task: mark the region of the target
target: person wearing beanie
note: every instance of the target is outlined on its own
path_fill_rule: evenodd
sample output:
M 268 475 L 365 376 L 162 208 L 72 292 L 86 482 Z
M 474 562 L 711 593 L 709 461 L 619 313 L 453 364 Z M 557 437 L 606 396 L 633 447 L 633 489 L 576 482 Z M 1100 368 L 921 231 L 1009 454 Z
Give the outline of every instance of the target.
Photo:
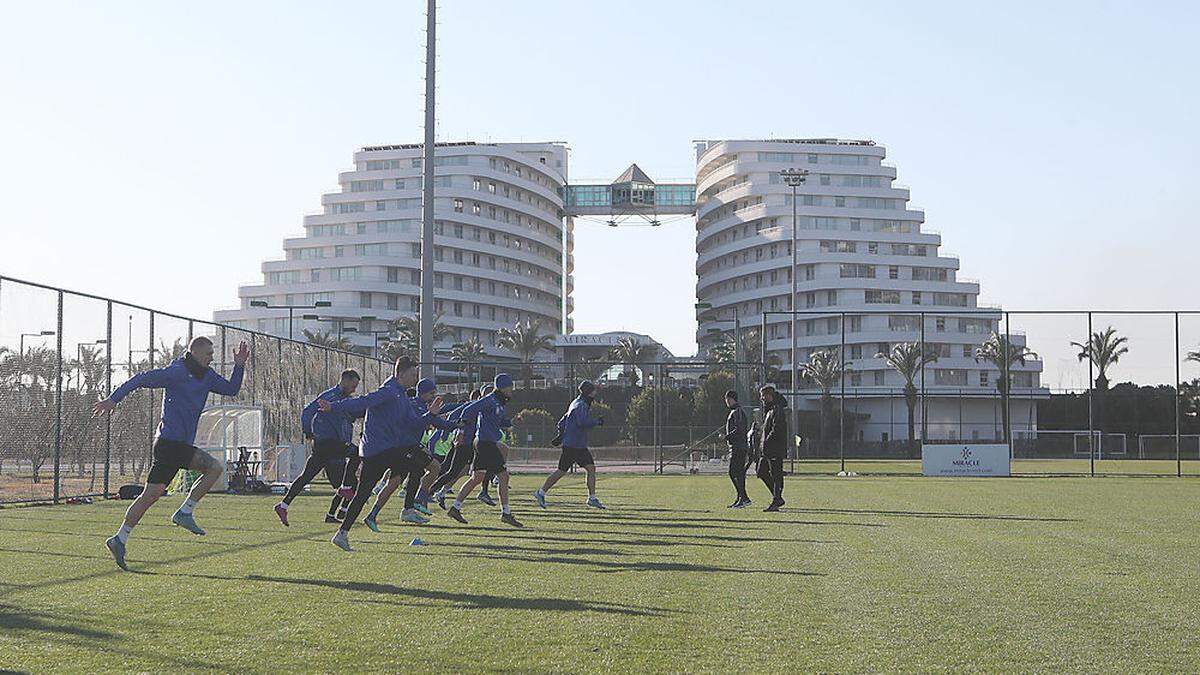
M 524 527 L 509 511 L 509 476 L 503 455 L 498 445 L 505 429 L 513 427 L 505 409 L 505 404 L 510 400 L 514 384 L 512 377 L 506 373 L 498 373 L 494 380 L 494 391 L 467 406 L 462 415 L 464 419 L 476 418 L 475 456 L 473 466 L 473 475 L 462 488 L 456 497 L 454 504 L 448 511 L 448 515 L 460 523 L 467 523 L 461 512 L 463 502 L 471 493 L 477 485 L 485 481 L 489 471 L 496 473 L 499 480 L 499 493 L 502 511 L 501 522 L 516 527 Z
M 739 404 L 736 390 L 728 390 L 725 394 L 725 403 L 730 412 L 727 418 L 724 436 L 730 452 L 729 465 L 729 475 L 735 489 L 735 500 L 728 508 L 744 508 L 752 503 L 746 492 L 745 483 L 749 452 L 746 415 Z
M 778 511 L 785 503 L 782 496 L 784 484 L 783 473 L 783 460 L 788 448 L 788 431 L 786 403 L 772 385 L 766 385 L 759 389 L 764 412 L 763 427 L 761 437 L 761 457 L 758 464 L 757 475 L 772 494 L 772 502 L 764 511 L 771 512 Z
M 402 356 L 396 360 L 392 376 L 377 390 L 366 395 L 332 402 L 318 398 L 318 408 L 322 414 L 331 412 L 350 415 L 365 414 L 360 446 L 362 465 L 359 488 L 340 527 L 331 542 L 345 551 L 352 551 L 348 535 L 370 495 L 367 486 L 374 485 L 390 470 L 389 487 L 394 491 L 411 472 L 425 468 L 429 461 L 420 441 L 424 432 L 442 409 L 442 398 L 433 398 L 425 413 L 420 412 L 406 392 L 418 379 L 417 362 L 410 357 Z
M 471 463 L 474 453 L 475 420 L 462 419 L 462 415 L 469 403 L 479 400 L 483 395 L 483 387 L 471 391 L 467 403 L 453 411 L 448 417 L 449 421 L 460 424 L 458 431 L 450 432 L 451 447 L 442 465 L 442 472 L 429 488 L 438 504 L 443 510 L 447 508 L 445 504 L 446 489 L 455 481 Z
M 378 531 L 378 516 L 398 487 L 404 484 L 404 505 L 401 516 L 401 521 L 416 524 L 427 524 L 429 512 L 423 504 L 418 505 L 422 483 L 428 472 L 440 473 L 440 467 L 429 455 L 422 440 L 419 444 L 423 461 L 418 465 L 414 464 L 406 475 L 401 476 L 394 474 L 377 496 L 376 501 L 364 522 L 372 531 Z M 432 379 L 424 378 L 418 381 L 415 388 L 411 388 L 406 392 L 414 409 L 418 415 L 425 416 L 429 411 L 428 405 L 437 395 L 436 384 Z M 429 425 L 437 429 L 449 430 L 459 426 L 439 416 L 455 409 L 455 406 L 443 406 L 437 415 L 428 416 Z M 421 438 L 425 435 L 426 428 L 421 428 Z M 432 482 L 432 476 L 428 482 Z
M 593 417 L 589 411 L 594 399 L 595 386 L 591 381 L 583 380 L 578 387 L 579 395 L 573 400 L 568 409 L 558 423 L 558 430 L 562 440 L 562 447 L 557 469 L 548 476 L 543 485 L 533 495 L 540 508 L 546 509 L 546 494 L 574 465 L 578 465 L 586 471 L 586 480 L 589 496 L 586 503 L 591 507 L 601 509 L 605 508 L 596 495 L 596 472 L 595 461 L 588 447 L 587 433 L 592 427 L 604 425 L 603 417 Z

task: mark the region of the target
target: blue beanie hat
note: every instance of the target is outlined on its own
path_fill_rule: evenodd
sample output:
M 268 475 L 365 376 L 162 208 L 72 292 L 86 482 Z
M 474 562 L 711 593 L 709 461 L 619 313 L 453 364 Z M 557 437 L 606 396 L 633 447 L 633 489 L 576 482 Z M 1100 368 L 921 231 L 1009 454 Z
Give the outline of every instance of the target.
M 498 373 L 494 379 L 494 385 L 496 389 L 512 388 L 514 384 L 512 377 L 507 373 Z
M 422 378 L 417 384 L 416 390 L 418 395 L 421 395 L 436 390 L 436 384 L 434 380 L 429 378 Z

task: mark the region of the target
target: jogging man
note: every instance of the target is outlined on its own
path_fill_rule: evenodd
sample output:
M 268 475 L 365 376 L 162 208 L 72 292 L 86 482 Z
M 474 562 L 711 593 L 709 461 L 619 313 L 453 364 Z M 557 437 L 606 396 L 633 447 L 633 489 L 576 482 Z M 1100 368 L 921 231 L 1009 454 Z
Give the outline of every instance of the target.
M 745 482 L 749 459 L 749 446 L 746 414 L 739 405 L 736 390 L 728 390 L 725 394 L 725 402 L 730 411 L 726 423 L 724 437 L 727 442 L 730 453 L 729 464 L 729 475 L 735 489 L 735 500 L 728 508 L 744 508 L 752 503 L 746 492 Z
M 250 350 L 245 342 L 240 343 L 233 356 L 235 365 L 230 379 L 226 380 L 210 367 L 214 350 L 212 341 L 205 337 L 196 337 L 191 342 L 185 355 L 164 368 L 151 370 L 134 376 L 115 390 L 108 398 L 93 404 L 93 417 L 109 413 L 130 393 L 141 388 L 165 389 L 160 420 L 153 448 L 153 457 L 143 492 L 130 506 L 116 535 L 106 540 L 106 545 L 119 567 L 129 570 L 125 560 L 127 542 L 132 530 L 152 505 L 161 497 L 180 469 L 193 469 L 202 474 L 172 518 L 172 522 L 198 535 L 206 534 L 195 522 L 193 510 L 206 493 L 214 486 L 224 470 L 224 464 L 194 446 L 199 418 L 210 392 L 233 397 L 239 392 Z
M 558 425 L 562 438 L 562 447 L 557 469 L 548 476 L 542 487 L 535 491 L 534 497 L 540 507 L 546 508 L 546 494 L 576 463 L 586 471 L 586 480 L 589 496 L 586 502 L 588 506 L 600 509 L 605 508 L 596 495 L 596 469 L 594 459 L 588 448 L 587 434 L 590 429 L 604 424 L 603 417 L 592 417 L 590 413 L 595 387 L 592 382 L 585 380 L 578 385 L 579 396 L 573 400 L 566 413 L 560 420 Z
M 474 439 L 477 419 L 464 420 L 461 415 L 469 403 L 479 400 L 482 396 L 482 388 L 471 391 L 467 403 L 450 413 L 448 421 L 462 424 L 457 432 L 444 432 L 439 430 L 438 434 L 447 434 L 451 436 L 451 448 L 442 464 L 442 472 L 429 488 L 441 508 L 445 509 L 445 491 L 462 473 L 472 463 L 474 452 Z M 435 435 L 435 443 L 439 436 Z
M 365 396 L 344 399 L 334 402 L 317 399 L 320 411 L 352 415 L 365 413 L 360 449 L 362 460 L 362 473 L 360 485 L 332 542 L 344 551 L 351 551 L 348 534 L 370 495 L 367 486 L 374 486 L 388 470 L 392 471 L 388 486 L 394 491 L 413 471 L 423 470 L 428 463 L 428 458 L 421 445 L 422 435 L 441 409 L 442 401 L 439 397 L 432 400 L 426 413 L 420 415 L 406 391 L 418 378 L 417 363 L 409 357 L 403 356 L 396 360 L 393 375 L 377 390 Z
M 348 369 L 341 374 L 339 384 L 323 392 L 303 409 L 301 416 L 301 424 L 305 437 L 313 440 L 313 447 L 302 474 L 291 485 L 287 493 L 273 509 L 283 525 L 288 526 L 288 509 L 291 503 L 322 469 L 335 492 L 325 519 L 326 523 L 340 522 L 337 517 L 339 506 L 353 498 L 355 492 L 356 476 L 360 460 L 357 449 L 352 443 L 353 421 L 361 416 L 319 412 L 317 400 L 336 401 L 353 396 L 361 379 L 356 370 Z
M 448 511 L 448 515 L 461 523 L 468 523 L 461 513 L 463 502 L 480 482 L 484 482 L 489 472 L 495 473 L 499 479 L 499 493 L 502 511 L 501 521 L 515 527 L 524 527 L 511 513 L 509 507 L 509 477 L 504 457 L 498 445 L 503 435 L 503 429 L 511 428 L 512 422 L 508 417 L 504 406 L 510 400 L 514 382 L 508 373 L 498 373 L 494 380 L 494 391 L 467 406 L 462 415 L 464 419 L 477 418 L 477 425 L 473 469 L 474 475 L 465 483 L 456 497 L 454 504 Z
M 393 473 L 390 481 L 377 496 L 376 501 L 364 522 L 373 531 L 379 532 L 377 517 L 399 485 L 404 485 L 404 506 L 401 517 L 401 521 L 416 524 L 425 524 L 430 521 L 424 516 L 429 514 L 428 508 L 421 504 L 419 509 L 417 499 L 423 479 L 428 471 L 437 471 L 436 462 L 431 459 L 424 442 L 426 428 L 422 428 L 417 443 L 425 459 L 419 470 L 402 477 Z M 436 385 L 432 379 L 424 378 L 419 381 L 409 397 L 410 402 L 418 415 L 425 416 L 429 411 L 427 404 L 436 397 Z M 428 417 L 432 426 L 439 429 L 450 429 L 458 427 L 456 423 L 452 423 L 436 415 Z
M 760 388 L 760 396 L 765 413 L 761 438 L 761 457 L 758 464 L 757 475 L 772 494 L 772 503 L 763 511 L 770 512 L 778 511 L 785 503 L 783 496 L 783 460 L 786 454 L 788 445 L 788 436 L 786 403 L 771 384 Z

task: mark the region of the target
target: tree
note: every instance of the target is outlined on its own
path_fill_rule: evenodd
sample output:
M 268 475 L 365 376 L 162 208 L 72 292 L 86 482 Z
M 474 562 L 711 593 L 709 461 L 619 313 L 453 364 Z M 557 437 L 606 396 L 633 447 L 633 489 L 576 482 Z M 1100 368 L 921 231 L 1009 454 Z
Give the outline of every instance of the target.
M 725 392 L 734 388 L 735 378 L 729 371 L 719 370 L 705 375 L 694 395 L 694 402 L 693 421 L 707 433 L 723 423 L 728 412 L 724 399 Z
M 641 370 L 643 376 L 645 372 L 644 366 L 658 358 L 658 346 L 651 344 L 644 344 L 632 337 L 626 337 L 620 339 L 610 352 L 611 358 L 627 367 L 625 377 L 629 380 L 631 385 L 636 385 L 639 380 L 637 373 Z
M 1090 359 L 1094 364 L 1097 372 L 1094 383 L 1095 389 L 1101 391 L 1107 390 L 1109 386 L 1107 375 L 1108 369 L 1119 361 L 1120 357 L 1128 353 L 1128 338 L 1124 336 L 1118 336 L 1114 328 L 1110 326 L 1103 331 L 1098 331 L 1092 334 L 1087 345 L 1076 342 L 1069 343 L 1080 350 L 1077 356 L 1079 363 Z
M 1025 346 L 1012 343 L 1008 338 L 993 332 L 985 342 L 975 349 L 975 362 L 987 361 L 1000 371 L 996 381 L 996 388 L 1002 400 L 1011 389 L 1012 367 L 1018 364 L 1025 365 L 1027 361 L 1037 359 L 1038 355 Z M 1011 438 L 1008 407 L 1002 404 L 1003 441 L 1007 444 L 1011 444 Z M 1007 371 L 1009 378 L 1003 376 Z
M 553 338 L 550 334 L 541 334 L 541 320 L 528 321 L 523 322 L 517 322 L 513 328 L 500 329 L 497 334 L 497 347 L 508 350 L 517 355 L 521 358 L 526 388 L 530 386 L 533 374 L 531 363 L 540 351 L 554 351 Z
M 627 413 L 627 436 L 634 445 L 648 446 L 653 444 L 654 436 L 654 428 L 656 421 L 660 431 L 658 438 L 661 444 L 676 445 L 686 443 L 688 439 L 689 422 L 692 415 L 692 402 L 686 392 L 664 388 L 658 393 L 655 388 L 648 387 L 641 390 L 630 402 Z M 654 411 L 654 403 L 656 394 L 658 398 L 658 413 L 656 419 Z M 593 415 L 599 414 L 593 411 Z
M 799 369 L 801 377 L 817 386 L 821 393 L 819 413 L 820 417 L 819 436 L 820 445 L 824 448 L 826 436 L 826 422 L 832 406 L 832 391 L 835 386 L 840 383 L 843 373 L 849 370 L 849 363 L 842 360 L 839 349 L 819 349 L 812 352 L 808 362 L 801 364 Z
M 318 346 L 345 351 L 350 351 L 352 347 L 350 340 L 344 337 L 339 337 L 329 332 L 312 331 L 308 329 L 303 329 L 302 333 L 306 341 L 311 344 Z
M 540 408 L 525 408 L 515 415 L 513 421 L 515 428 L 514 436 L 519 446 L 526 435 L 533 436 L 532 444 L 536 446 L 547 445 L 557 432 L 556 424 L 557 420 L 550 412 Z
M 397 344 L 401 354 L 406 354 L 416 357 L 420 352 L 420 313 L 413 316 L 402 316 L 393 323 L 399 338 L 388 344 Z M 453 339 L 455 335 L 454 329 L 442 322 L 443 313 L 437 313 L 434 318 L 432 330 L 432 340 L 435 344 Z
M 482 344 L 476 339 L 454 344 L 451 351 L 451 360 L 456 363 L 463 364 L 466 369 L 467 381 L 473 385 L 475 381 L 472 375 L 472 368 L 486 357 L 486 351 Z
M 726 370 L 738 368 L 743 370 L 755 364 L 750 370 L 749 381 L 752 387 L 761 383 L 760 369 L 762 341 L 760 328 L 755 327 L 743 329 L 741 340 L 741 357 L 740 366 L 737 357 L 737 343 L 729 336 L 709 349 L 710 365 L 715 369 L 724 366 Z M 775 381 L 779 374 L 780 358 L 775 354 L 768 354 L 765 369 L 767 382 Z
M 593 359 L 587 359 L 572 363 L 567 364 L 569 376 L 579 380 L 589 380 L 594 382 L 602 377 L 604 373 L 611 368 L 611 363 L 598 358 Z
M 928 346 L 923 350 L 919 343 L 911 342 L 903 342 L 893 345 L 889 352 L 876 354 L 876 358 L 882 359 L 900 374 L 906 383 L 903 390 L 907 408 L 908 442 L 910 453 L 916 457 L 915 424 L 914 417 L 918 391 L 914 382 L 926 365 L 937 360 L 939 356 Z

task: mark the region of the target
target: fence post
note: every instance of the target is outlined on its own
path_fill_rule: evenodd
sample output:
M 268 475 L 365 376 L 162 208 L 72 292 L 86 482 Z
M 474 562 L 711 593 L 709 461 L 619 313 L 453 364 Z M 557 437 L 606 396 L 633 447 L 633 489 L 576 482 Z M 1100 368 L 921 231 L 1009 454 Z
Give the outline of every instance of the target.
M 64 298 L 62 290 L 57 292 L 57 324 L 56 339 L 57 359 L 55 388 L 56 392 L 56 418 L 54 444 L 54 458 L 53 501 L 56 505 L 60 499 L 60 471 L 62 428 L 62 395 L 63 361 L 62 351 L 63 347 L 63 306 Z
M 106 372 L 104 396 L 106 397 L 112 392 L 112 349 L 113 341 L 112 318 L 112 301 L 106 301 Z M 103 492 L 105 497 L 109 496 L 110 490 L 111 456 L 112 448 L 112 415 L 107 413 L 104 417 L 106 430 L 104 476 L 104 485 Z
M 155 312 L 150 310 L 149 319 L 149 342 L 147 354 L 148 362 L 148 369 L 153 369 L 155 365 L 155 350 L 154 346 L 155 328 Z M 150 451 L 146 455 L 152 454 L 152 450 L 155 430 L 154 418 L 155 396 L 154 389 L 149 389 L 148 422 L 149 422 L 148 435 Z M 149 468 L 149 463 L 145 461 L 145 455 L 143 458 L 143 470 L 148 472 Z
M 1089 373 L 1087 394 L 1088 412 L 1088 436 L 1089 458 L 1089 476 L 1094 477 L 1095 473 L 1096 443 L 1093 418 L 1093 383 L 1094 355 L 1092 347 L 1093 321 L 1092 311 L 1087 313 L 1087 335 L 1084 343 L 1087 347 L 1089 368 Z
M 921 445 L 923 446 L 927 438 L 927 418 L 926 395 L 926 363 L 925 359 L 926 345 L 926 326 L 925 328 L 926 315 L 923 310 L 920 314 L 921 319 L 920 334 L 920 359 L 921 357 L 920 386 L 921 434 Z M 915 449 L 910 447 L 907 452 L 912 453 Z
M 838 356 L 840 367 L 839 424 L 839 442 L 840 472 L 845 473 L 845 405 L 846 370 L 845 365 L 846 329 L 845 325 L 846 319 L 846 314 L 843 310 L 841 314 L 840 346 Z M 794 447 L 794 439 L 789 439 Z M 793 430 L 793 435 L 799 430 Z
M 1013 458 L 1013 444 L 1011 410 L 1010 404 L 1011 400 L 1012 377 L 1011 370 L 1011 337 L 1010 314 L 1007 310 L 1004 314 L 1005 329 L 1004 350 L 1004 363 L 1005 367 L 1004 378 L 1005 385 L 1002 391 L 1003 397 L 1002 403 L 1004 415 L 1004 432 L 1005 440 L 1009 447 L 1010 459 L 1010 465 Z
M 1175 433 L 1175 448 L 1177 471 L 1177 477 L 1182 477 L 1182 471 L 1180 445 L 1180 391 L 1181 385 L 1180 362 L 1179 318 L 1179 314 L 1177 310 L 1174 314 L 1174 349 L 1175 371 L 1175 392 L 1174 411 Z

